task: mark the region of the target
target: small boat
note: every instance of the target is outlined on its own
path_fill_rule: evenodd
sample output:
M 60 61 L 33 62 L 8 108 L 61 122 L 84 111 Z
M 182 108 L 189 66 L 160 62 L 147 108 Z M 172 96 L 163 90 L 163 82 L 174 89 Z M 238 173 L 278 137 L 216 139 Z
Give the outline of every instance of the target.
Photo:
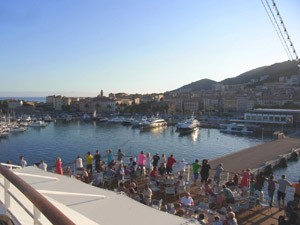
M 252 134 L 253 132 L 253 130 L 250 130 L 248 126 L 244 124 L 230 123 L 228 124 L 220 124 L 220 132 L 226 133 L 239 134 Z
M 43 120 L 46 122 L 51 122 L 52 120 L 51 116 L 47 114 L 48 115 L 44 116 Z
M 33 127 L 45 127 L 49 124 L 45 122 L 40 120 L 36 120 L 38 121 L 34 121 L 28 126 Z
M 89 114 L 85 113 L 84 115 L 83 113 L 82 119 L 85 121 L 90 121 L 92 118 Z
M 118 117 L 115 117 L 108 119 L 108 122 L 113 123 L 121 123 L 125 121 L 125 119 L 126 118 L 122 117 L 116 116 Z
M 10 132 L 23 132 L 27 130 L 27 128 L 28 127 L 15 125 L 10 128 Z
M 199 128 L 197 127 L 200 127 L 200 122 L 192 116 L 192 117 L 181 122 L 177 123 L 176 128 L 178 129 L 175 131 L 182 133 L 190 133 Z

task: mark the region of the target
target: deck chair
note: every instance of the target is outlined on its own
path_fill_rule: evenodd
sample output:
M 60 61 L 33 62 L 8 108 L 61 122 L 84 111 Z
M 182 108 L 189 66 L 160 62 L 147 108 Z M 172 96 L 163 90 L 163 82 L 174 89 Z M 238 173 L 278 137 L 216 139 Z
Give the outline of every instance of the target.
M 161 209 L 163 199 L 158 200 L 154 199 L 153 201 L 152 199 L 151 207 L 159 210 Z
M 174 200 L 175 198 L 176 191 L 174 186 L 169 186 L 171 187 L 165 187 L 165 200 L 168 194 L 169 195 L 173 195 L 174 196 Z
M 182 197 L 180 195 L 184 193 L 186 193 L 187 189 L 186 191 L 186 186 L 178 186 L 177 191 L 179 198 Z

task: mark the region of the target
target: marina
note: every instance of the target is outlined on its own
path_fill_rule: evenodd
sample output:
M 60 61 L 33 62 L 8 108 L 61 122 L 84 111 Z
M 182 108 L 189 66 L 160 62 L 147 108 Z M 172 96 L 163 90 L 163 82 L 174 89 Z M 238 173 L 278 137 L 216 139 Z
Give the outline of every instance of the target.
M 200 128 L 197 136 L 193 137 L 193 133 L 187 136 L 179 136 L 175 127 L 168 127 L 154 128 L 146 132 L 141 130 L 123 125 L 119 123 L 100 123 L 90 122 L 74 121 L 72 122 L 62 122 L 50 123 L 47 127 L 39 128 L 33 128 L 29 127 L 27 132 L 15 135 L 11 134 L 8 138 L 1 139 L 1 157 L 5 156 L 5 151 L 2 147 L 8 144 L 15 144 L 20 141 L 20 143 L 25 141 L 24 136 L 33 141 L 24 144 L 34 143 L 34 145 L 30 145 L 28 152 L 15 152 L 16 158 L 20 155 L 24 155 L 30 166 L 31 165 L 43 158 L 48 164 L 51 172 L 51 160 L 58 156 L 62 157 L 64 165 L 73 165 L 73 160 L 77 152 L 83 155 L 86 151 L 97 148 L 86 147 L 81 149 L 82 144 L 78 142 L 66 146 L 73 147 L 79 145 L 78 152 L 68 151 L 64 144 L 70 140 L 68 136 L 72 137 L 73 142 L 77 139 L 85 140 L 84 145 L 94 144 L 93 139 L 99 140 L 102 136 L 110 134 L 114 137 L 117 136 L 118 143 L 111 144 L 103 141 L 110 139 L 106 136 L 101 142 L 114 147 L 106 147 L 116 149 L 121 148 L 130 156 L 136 156 L 141 148 L 133 147 L 133 143 L 143 145 L 142 149 L 150 149 L 144 146 L 154 146 L 158 141 L 158 145 L 163 146 L 160 142 L 167 139 L 167 143 L 176 141 L 176 148 L 170 147 L 171 151 L 165 148 L 159 152 L 169 154 L 174 153 L 178 160 L 183 158 L 191 163 L 197 156 L 201 159 L 205 158 L 209 158 L 212 169 L 218 164 L 222 162 L 227 171 L 231 173 L 240 172 L 246 168 L 250 168 L 254 170 L 259 169 L 263 170 L 267 165 L 291 153 L 292 150 L 300 147 L 299 141 L 298 137 L 283 137 L 275 141 L 273 137 L 249 136 L 239 136 L 224 134 L 218 129 L 210 129 Z M 74 184 L 78 189 L 72 189 L 71 193 L 66 194 L 65 190 L 70 178 L 64 176 L 60 180 L 59 175 L 53 174 L 54 179 L 59 178 L 60 182 L 47 181 L 43 178 L 39 181 L 35 178 L 31 178 L 20 174 L 20 176 L 37 189 L 42 189 L 41 193 L 63 210 L 64 214 L 76 220 L 88 221 L 99 224 L 104 223 L 103 218 L 95 217 L 92 209 L 102 200 L 98 196 L 106 196 L 119 202 L 122 197 L 102 190 L 103 189 L 96 190 L 92 187 L 81 187 L 84 183 Z M 238 149 L 226 149 L 225 146 L 218 146 L 215 150 L 212 146 L 213 142 L 218 142 L 219 138 L 221 144 L 227 139 L 233 145 L 235 139 L 239 141 L 239 145 L 244 145 L 247 140 L 252 142 L 249 146 L 245 145 Z M 251 218 L 247 215 L 241 213 L 237 216 L 241 224 L 255 224 L 255 219 Z M 42 176 L 40 169 L 30 167 L 20 171 L 22 173 Z M 261 218 L 265 220 L 267 225 L 270 221 L 276 221 L 276 216 L 268 215 L 268 211 L 262 213 Z M 54 151 L 47 146 L 46 143 L 52 145 L 51 141 L 55 136 L 55 141 L 63 151 Z M 163 218 L 166 214 L 154 211 L 154 215 L 162 220 L 172 221 L 169 214 L 164 220 Z M 197 194 L 199 190 L 192 187 L 190 190 L 196 201 L 202 201 Z M 153 209 L 149 207 L 144 208 L 137 205 L 138 209 L 142 212 L 150 215 Z M 181 151 L 177 150 L 183 140 L 191 149 Z M 175 217 L 172 224 L 181 224 L 186 222 L 180 220 L 181 218 Z M 127 205 L 133 205 L 132 200 L 125 198 L 121 201 Z M 71 209 L 77 211 L 70 214 L 70 209 L 64 207 L 64 205 L 73 205 L 77 205 Z M 205 148 L 211 151 L 203 151 L 202 142 L 209 143 Z M 79 197 L 76 202 L 70 200 L 73 199 L 72 193 Z M 142 187 L 146 181 L 139 180 L 139 186 Z M 43 151 L 32 148 L 36 145 L 43 149 Z M 131 139 L 122 138 L 125 134 L 130 135 Z M 113 225 L 119 223 L 108 218 Z M 122 220 L 132 218 L 124 215 Z M 46 181 L 47 190 L 42 185 Z M 137 142 L 136 138 L 141 139 L 141 144 Z M 93 204 L 86 204 L 85 201 L 91 201 Z M 149 143 L 150 138 L 156 140 Z M 79 189 L 86 190 L 82 194 Z M 105 151 L 100 148 L 101 154 Z M 47 173 L 46 177 L 53 176 Z M 283 214 L 278 210 L 278 215 Z M 191 171 L 188 179 L 191 179 Z M 87 190 L 90 196 L 86 196 Z M 54 186 L 48 185 L 53 182 Z M 289 171 L 289 176 L 293 176 Z M 169 201 L 168 198 L 163 201 Z M 150 153 L 154 154 L 154 150 Z M 112 204 L 113 200 L 109 200 Z M 296 180 L 296 173 L 294 177 Z

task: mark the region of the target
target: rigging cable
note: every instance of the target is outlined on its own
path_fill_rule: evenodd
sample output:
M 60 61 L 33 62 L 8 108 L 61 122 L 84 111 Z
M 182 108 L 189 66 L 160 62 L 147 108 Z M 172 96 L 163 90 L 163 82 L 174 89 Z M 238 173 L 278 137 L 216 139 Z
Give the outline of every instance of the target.
M 284 37 L 276 20 L 271 9 L 267 0 L 265 0 L 269 7 L 269 9 L 273 17 L 273 20 L 269 12 L 268 11 L 268 10 L 263 1 L 264 0 L 261 0 L 261 2 L 271 22 L 281 43 L 290 61 L 292 58 L 292 56 L 286 43 Z M 276 29 L 275 22 L 277 26 L 277 28 Z
M 288 41 L 289 41 L 290 47 L 293 51 L 293 53 L 295 56 L 296 60 L 298 60 L 299 59 L 293 44 L 291 40 L 290 35 L 289 35 L 285 26 L 283 20 L 281 16 L 274 0 L 272 0 L 273 4 L 273 6 L 275 9 L 278 17 L 285 33 Z

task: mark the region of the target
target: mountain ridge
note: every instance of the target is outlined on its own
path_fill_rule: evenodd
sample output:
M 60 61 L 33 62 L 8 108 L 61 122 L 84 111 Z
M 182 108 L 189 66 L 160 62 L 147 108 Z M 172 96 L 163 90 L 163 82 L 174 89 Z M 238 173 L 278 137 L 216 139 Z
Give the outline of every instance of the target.
M 296 61 L 285 61 L 283 62 L 277 63 L 267 66 L 263 66 L 250 70 L 239 75 L 235 77 L 225 79 L 219 82 L 209 79 L 205 78 L 185 85 L 177 89 L 171 91 L 169 92 L 180 91 L 192 91 L 211 90 L 213 84 L 233 85 L 242 84 L 249 84 L 252 80 L 256 80 L 261 83 L 278 81 L 279 76 L 289 76 L 299 74 L 299 69 L 297 65 Z

